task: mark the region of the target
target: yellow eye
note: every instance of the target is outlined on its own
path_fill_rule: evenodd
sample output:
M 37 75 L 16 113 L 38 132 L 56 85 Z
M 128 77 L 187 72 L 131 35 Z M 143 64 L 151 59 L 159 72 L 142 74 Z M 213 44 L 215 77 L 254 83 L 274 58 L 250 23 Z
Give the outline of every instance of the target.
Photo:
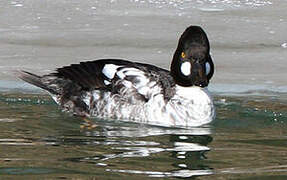
M 181 54 L 182 59 L 183 58 L 187 57 L 186 56 L 186 55 L 183 51 Z

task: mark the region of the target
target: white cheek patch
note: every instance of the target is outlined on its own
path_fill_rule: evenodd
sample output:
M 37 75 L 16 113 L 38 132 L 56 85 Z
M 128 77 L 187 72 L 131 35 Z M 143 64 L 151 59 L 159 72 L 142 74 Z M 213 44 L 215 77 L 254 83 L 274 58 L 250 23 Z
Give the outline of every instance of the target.
M 185 62 L 181 64 L 181 68 L 179 69 L 181 69 L 181 73 L 186 76 L 189 76 L 191 73 L 191 66 L 190 62 Z
M 208 62 L 205 63 L 206 75 L 208 75 L 210 73 L 211 69 L 210 63 Z
M 112 79 L 113 79 L 115 74 L 117 70 L 117 68 L 121 67 L 113 64 L 106 64 L 103 69 L 102 72 L 107 78 Z

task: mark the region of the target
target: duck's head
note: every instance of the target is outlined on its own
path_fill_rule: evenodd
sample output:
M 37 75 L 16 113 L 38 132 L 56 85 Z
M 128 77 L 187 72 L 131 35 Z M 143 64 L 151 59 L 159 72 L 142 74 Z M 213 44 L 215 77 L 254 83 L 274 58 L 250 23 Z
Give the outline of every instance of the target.
M 176 51 L 175 51 L 171 65 L 171 74 L 178 85 L 187 87 L 188 86 L 194 86 L 205 87 L 208 85 L 209 81 L 213 75 L 214 71 L 214 65 L 211 58 L 210 53 L 210 48 L 208 39 L 206 34 L 201 27 L 197 26 L 189 26 L 180 37 Z

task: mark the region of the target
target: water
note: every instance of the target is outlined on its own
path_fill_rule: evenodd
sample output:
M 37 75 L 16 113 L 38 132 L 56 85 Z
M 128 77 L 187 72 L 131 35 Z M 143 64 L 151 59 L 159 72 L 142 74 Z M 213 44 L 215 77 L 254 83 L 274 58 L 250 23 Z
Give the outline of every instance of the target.
M 121 0 L 103 1 L 91 0 L 78 2 L 67 0 L 41 2 L 34 0 L 0 1 L 1 12 L 0 21 L 0 116 L 0 179 L 37 179 L 41 178 L 52 179 L 148 179 L 152 177 L 174 179 L 178 178 L 213 179 L 287 179 L 286 145 L 287 107 L 287 85 L 286 72 L 287 44 L 286 33 L 287 25 L 286 14 L 287 0 L 198 0 L 194 1 L 182 0 Z M 84 121 L 80 118 L 71 116 L 62 112 L 46 93 L 16 79 L 12 70 L 23 69 L 42 74 L 50 72 L 57 67 L 85 60 L 111 57 L 122 58 L 155 64 L 162 67 L 168 68 L 178 37 L 189 24 L 200 24 L 206 31 L 210 40 L 216 71 L 209 88 L 213 94 L 218 116 L 212 124 L 200 128 L 180 129 L 159 127 L 93 118 L 92 122 L 97 126 L 93 129 L 83 128 Z
M 15 177 L 36 178 L 40 176 L 53 179 L 96 177 L 102 179 L 110 179 L 125 178 L 129 179 L 155 177 L 167 177 L 171 178 L 188 177 L 197 177 L 201 179 L 238 179 L 275 178 L 282 179 L 286 178 L 287 165 L 286 153 L 287 146 L 286 142 L 287 110 L 286 100 L 282 101 L 274 97 L 253 97 L 249 98 L 216 96 L 215 101 L 217 109 L 217 118 L 211 125 L 199 128 L 183 129 L 175 129 L 103 120 L 94 118 L 92 122 L 97 126 L 93 129 L 80 128 L 84 123 L 81 118 L 77 118 L 61 112 L 49 96 L 34 94 L 20 94 L 2 93 L 0 97 L 0 106 L 1 110 L 0 121 L 0 128 L 1 164 L 0 173 L 3 178 Z

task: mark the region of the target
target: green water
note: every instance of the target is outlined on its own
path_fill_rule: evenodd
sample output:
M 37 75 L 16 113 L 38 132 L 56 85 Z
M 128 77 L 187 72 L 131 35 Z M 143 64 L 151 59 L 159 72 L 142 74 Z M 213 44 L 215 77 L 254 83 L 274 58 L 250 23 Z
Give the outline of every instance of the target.
M 49 96 L 40 94 L 1 93 L 0 98 L 0 179 L 112 179 L 148 179 L 152 177 L 174 179 L 178 178 L 211 179 L 287 179 L 287 102 L 284 95 L 268 96 L 215 96 L 215 102 L 217 110 L 217 118 L 213 123 L 205 127 L 200 128 L 182 129 L 166 128 L 144 125 L 94 119 L 91 121 L 97 126 L 93 129 L 83 128 L 84 121 L 80 118 L 61 112 Z

